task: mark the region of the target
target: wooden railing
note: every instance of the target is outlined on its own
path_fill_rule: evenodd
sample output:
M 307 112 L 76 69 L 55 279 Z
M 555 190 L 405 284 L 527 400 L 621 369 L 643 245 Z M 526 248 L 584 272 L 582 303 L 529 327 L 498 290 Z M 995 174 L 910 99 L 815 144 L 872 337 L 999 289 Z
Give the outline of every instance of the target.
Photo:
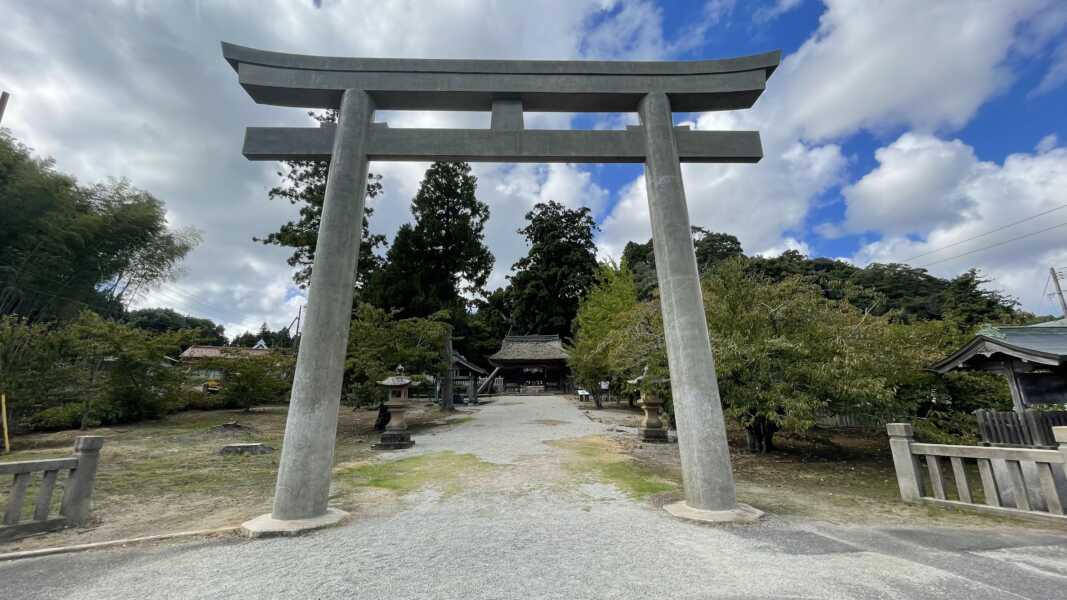
M 0 542 L 9 541 L 37 533 L 73 526 L 83 526 L 88 521 L 91 505 L 91 500 L 100 453 L 105 438 L 93 436 L 83 436 L 76 439 L 74 447 L 74 455 L 66 458 L 0 463 L 0 476 L 14 475 L 0 529 Z M 22 518 L 26 496 L 35 473 L 41 473 L 31 517 L 27 521 Z M 50 516 L 53 495 L 60 473 L 66 471 L 67 475 L 63 483 L 63 494 L 58 516 Z
M 965 508 L 982 512 L 1018 516 L 1032 519 L 1067 523 L 1064 508 L 1067 498 L 1067 427 L 1054 427 L 1058 450 L 926 444 L 915 442 L 912 426 L 906 423 L 892 423 L 887 426 L 901 498 L 906 502 Z

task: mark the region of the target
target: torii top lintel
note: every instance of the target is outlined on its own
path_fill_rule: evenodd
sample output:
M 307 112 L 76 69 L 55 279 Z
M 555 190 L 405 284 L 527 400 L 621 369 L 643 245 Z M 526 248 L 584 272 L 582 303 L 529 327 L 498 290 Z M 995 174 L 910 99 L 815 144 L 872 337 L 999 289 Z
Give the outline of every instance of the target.
M 749 108 L 756 101 L 779 62 L 780 52 L 717 60 L 660 62 L 640 61 L 459 60 L 322 57 L 259 50 L 223 42 L 223 55 L 239 75 L 240 83 L 257 103 L 310 108 L 337 108 L 344 89 L 359 88 L 372 95 L 376 108 L 387 110 L 490 110 L 493 101 L 504 99 L 521 100 L 524 110 L 546 112 L 633 112 L 645 93 L 665 92 L 675 112 L 693 112 Z
M 665 94 L 673 112 L 746 109 L 756 101 L 779 60 L 779 52 L 715 61 L 661 62 L 450 60 L 319 57 L 262 51 L 223 43 L 223 55 L 239 75 L 240 83 L 257 103 L 310 108 L 338 108 L 345 90 L 358 90 L 370 98 L 374 109 L 492 111 L 491 129 L 393 129 L 376 122 L 366 130 L 364 152 L 370 160 L 439 160 L 509 162 L 645 162 L 648 149 L 642 126 L 619 131 L 525 130 L 523 122 L 524 111 L 609 112 L 635 112 L 643 98 L 653 94 Z M 243 152 L 250 160 L 331 160 L 336 128 L 327 126 L 316 128 L 248 127 Z M 685 127 L 672 128 L 679 162 L 730 163 L 759 161 L 762 157 L 761 137 L 757 131 L 692 131 Z

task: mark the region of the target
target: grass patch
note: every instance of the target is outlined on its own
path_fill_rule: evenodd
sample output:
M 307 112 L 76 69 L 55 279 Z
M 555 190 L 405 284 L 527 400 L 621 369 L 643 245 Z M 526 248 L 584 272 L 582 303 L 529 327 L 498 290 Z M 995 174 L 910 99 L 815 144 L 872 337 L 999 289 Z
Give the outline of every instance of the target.
M 631 461 L 599 464 L 595 468 L 601 478 L 612 483 L 634 498 L 643 498 L 654 494 L 673 491 L 678 487 L 676 483 L 665 479 L 650 469 Z
M 461 480 L 468 475 L 487 472 L 495 467 L 471 454 L 460 454 L 448 451 L 410 457 L 393 461 L 368 463 L 335 470 L 335 476 L 341 484 L 390 490 L 402 494 L 413 492 L 428 487 L 435 487 L 446 493 L 459 492 Z
M 587 474 L 601 481 L 612 484 L 634 499 L 642 499 L 656 494 L 676 491 L 679 487 L 679 481 L 658 469 L 641 463 L 622 453 L 620 448 L 609 439 L 596 437 L 551 442 L 551 445 L 571 451 L 574 458 L 566 467 L 576 474 Z

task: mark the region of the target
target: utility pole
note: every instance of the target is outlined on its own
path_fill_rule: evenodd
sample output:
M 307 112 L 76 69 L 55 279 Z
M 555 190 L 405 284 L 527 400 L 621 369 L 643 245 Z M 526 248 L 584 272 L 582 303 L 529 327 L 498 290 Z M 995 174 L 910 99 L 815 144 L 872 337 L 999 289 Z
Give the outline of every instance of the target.
M 1050 273 L 1055 289 L 1055 293 L 1059 300 L 1063 316 L 1067 319 L 1067 300 L 1065 300 L 1064 293 L 1061 286 L 1057 272 L 1054 267 L 1050 267 Z
M 296 318 L 296 333 L 294 337 L 299 337 L 300 333 L 301 320 L 302 312 L 304 305 L 300 305 L 298 308 L 298 314 Z
M 290 347 L 295 347 L 298 343 L 300 332 L 300 322 L 302 314 L 303 304 L 298 309 L 298 315 L 292 319 L 288 326 L 285 329 L 289 332 L 291 339 Z M 294 333 L 294 323 L 296 327 Z
M 4 91 L 5 92 L 0 92 L 0 123 L 2 123 L 3 115 L 5 111 L 10 95 L 8 92 Z

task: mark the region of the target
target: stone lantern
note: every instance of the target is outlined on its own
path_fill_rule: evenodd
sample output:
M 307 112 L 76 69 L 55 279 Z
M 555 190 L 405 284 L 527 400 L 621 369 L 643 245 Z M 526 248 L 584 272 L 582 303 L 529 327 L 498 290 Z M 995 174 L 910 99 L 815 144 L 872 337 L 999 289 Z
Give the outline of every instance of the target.
M 414 444 L 406 424 L 405 415 L 408 405 L 409 388 L 413 380 L 404 375 L 404 369 L 401 364 L 397 369 L 397 375 L 389 377 L 378 383 L 387 389 L 388 399 L 385 404 L 391 418 L 381 436 L 380 442 L 373 447 L 377 449 L 391 450 L 411 448 Z
M 669 441 L 668 432 L 661 418 L 663 400 L 656 393 L 643 391 L 640 395 L 640 405 L 645 414 L 638 431 L 642 442 L 664 443 Z
M 639 403 L 644 413 L 644 417 L 638 430 L 640 439 L 644 442 L 657 443 L 665 443 L 669 441 L 667 429 L 661 418 L 663 401 L 654 391 L 641 389 Z M 642 375 L 627 382 L 633 385 L 638 385 L 646 378 L 648 369 L 646 365 L 645 371 Z M 657 380 L 653 383 L 664 383 L 668 380 Z

